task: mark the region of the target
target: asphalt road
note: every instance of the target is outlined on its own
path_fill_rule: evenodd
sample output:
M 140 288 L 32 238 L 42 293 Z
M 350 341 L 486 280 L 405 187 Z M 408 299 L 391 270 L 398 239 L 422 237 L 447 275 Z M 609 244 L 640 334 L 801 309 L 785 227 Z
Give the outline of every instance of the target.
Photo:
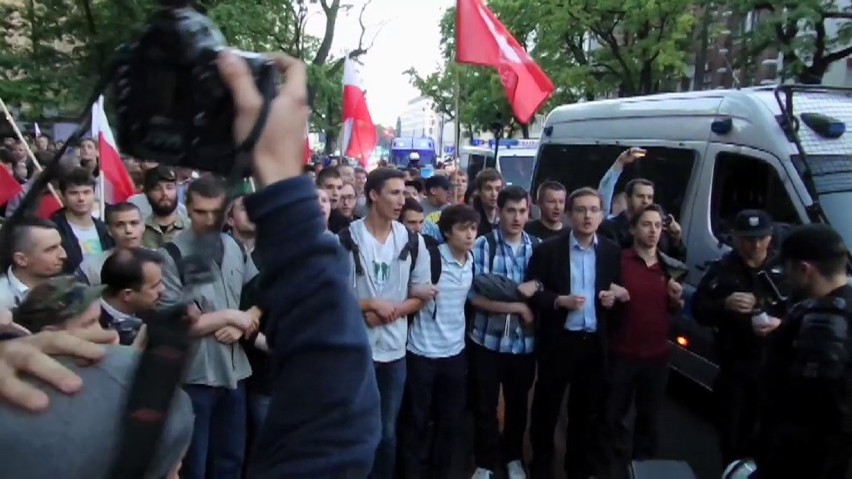
M 673 374 L 670 378 L 666 403 L 661 417 L 660 458 L 684 461 L 690 465 L 698 479 L 720 479 L 722 471 L 721 460 L 718 449 L 715 432 L 711 420 L 712 407 L 710 393 L 696 386 L 679 376 Z M 564 451 L 564 416 L 557 431 L 557 457 L 561 458 Z M 471 461 L 466 464 L 459 464 L 456 477 L 460 479 L 470 478 L 473 468 Z M 526 458 L 529 462 L 531 452 L 527 443 Z M 466 446 L 461 449 L 470 451 L 469 439 Z M 463 451 L 461 456 L 467 455 Z M 501 473 L 498 478 L 504 477 Z

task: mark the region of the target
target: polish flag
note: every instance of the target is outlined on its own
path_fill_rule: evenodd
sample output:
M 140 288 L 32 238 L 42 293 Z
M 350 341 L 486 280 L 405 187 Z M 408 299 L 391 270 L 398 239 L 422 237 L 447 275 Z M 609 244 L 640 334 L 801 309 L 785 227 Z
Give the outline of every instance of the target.
M 378 141 L 376 130 L 367 105 L 362 79 L 357 65 L 351 58 L 346 57 L 344 67 L 344 89 L 343 110 L 344 132 L 343 152 L 345 156 L 356 158 L 361 165 L 366 168 L 370 157 L 377 145 Z
M 305 147 L 305 164 L 311 164 L 312 162 L 312 152 L 310 144 L 309 133 L 309 126 L 306 130 Z
M 134 185 L 124 165 L 118 150 L 104 110 L 104 99 L 102 95 L 92 107 L 92 138 L 97 139 L 100 170 L 104 178 L 104 201 L 109 204 L 115 204 L 124 202 L 135 193 Z
M 552 82 L 542 69 L 536 64 L 491 10 L 484 5 L 481 0 L 457 0 L 456 37 L 456 63 L 493 67 L 497 71 L 516 118 L 521 124 L 529 124 L 535 114 L 554 92 L 555 88 Z
M 23 188 L 9 171 L 4 167 L 0 167 L 0 206 L 5 205 L 7 202 L 23 193 L 24 189 Z
M 43 192 L 39 206 L 36 212 L 37 216 L 44 219 L 50 219 L 54 214 L 64 207 L 57 197 L 48 190 Z

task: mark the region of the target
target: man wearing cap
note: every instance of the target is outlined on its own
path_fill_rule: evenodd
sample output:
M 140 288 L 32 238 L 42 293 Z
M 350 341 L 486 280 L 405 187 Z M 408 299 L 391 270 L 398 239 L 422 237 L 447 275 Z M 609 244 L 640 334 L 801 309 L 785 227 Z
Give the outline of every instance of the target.
M 772 299 L 766 285 L 757 280 L 758 274 L 764 270 L 778 287 L 784 284 L 780 269 L 771 267 L 775 262 L 769 251 L 773 232 L 772 219 L 766 212 L 759 210 L 743 210 L 735 217 L 732 235 L 733 249 L 711 264 L 696 290 L 692 306 L 693 315 L 698 323 L 713 328 L 719 363 L 719 373 L 713 386 L 714 400 L 717 410 L 717 428 L 723 461 L 725 465 L 737 459 L 752 457 L 758 405 L 758 372 L 765 342 L 764 337 L 752 328 L 752 316 Z
M 58 359 L 59 363 L 75 372 L 86 385 L 75 396 L 66 396 L 51 387 L 43 390 L 50 401 L 50 407 L 40 415 L 28 414 L 0 403 L 0 417 L 4 426 L 0 431 L 0 443 L 4 444 L 0 456 L 4 466 L 3 477 L 12 479 L 42 477 L 105 477 L 117 453 L 123 426 L 123 415 L 128 393 L 134 379 L 139 357 L 132 348 L 114 347 L 107 349 L 103 359 L 94 365 Z M 106 286 L 86 286 L 76 282 L 70 275 L 51 279 L 34 287 L 13 314 L 14 321 L 35 334 L 45 331 L 66 331 L 84 335 L 83 330 L 100 330 L 101 305 L 99 299 Z M 191 402 L 185 392 L 178 389 L 153 459 L 145 479 L 176 478 L 176 470 L 191 438 L 193 419 Z M 24 379 L 34 385 L 35 381 Z
M 424 184 L 425 198 L 421 201 L 421 205 L 428 220 L 437 223 L 440 211 L 449 204 L 449 194 L 452 188 L 448 177 L 441 175 L 435 175 L 425 179 Z
M 773 332 L 766 353 L 766 366 L 762 372 L 763 393 L 760 411 L 760 431 L 756 458 L 758 479 L 795 478 L 846 479 L 852 457 L 852 367 L 852 290 L 848 276 L 848 250 L 841 236 L 829 226 L 822 224 L 809 224 L 793 229 L 782 244 L 780 254 L 791 289 L 791 297 L 802 300 L 790 309 L 789 315 Z
M 145 247 L 153 249 L 159 248 L 173 239 L 180 232 L 189 227 L 189 222 L 184 205 L 178 203 L 178 187 L 176 174 L 172 168 L 161 165 L 144 171 L 144 197 L 136 194 L 127 200 L 139 207 L 145 219 L 145 230 L 142 243 Z
M 101 313 L 99 300 L 105 287 L 101 286 L 86 286 L 76 282 L 72 276 L 60 276 L 46 281 L 32 288 L 26 298 L 13 312 L 13 321 L 33 333 L 37 333 L 46 330 L 67 330 L 97 328 L 101 328 L 99 321 Z

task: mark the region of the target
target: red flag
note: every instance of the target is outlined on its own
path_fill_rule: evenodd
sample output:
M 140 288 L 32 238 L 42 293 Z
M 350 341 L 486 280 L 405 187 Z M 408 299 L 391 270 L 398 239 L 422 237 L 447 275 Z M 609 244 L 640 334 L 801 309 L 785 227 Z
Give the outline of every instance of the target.
M 494 13 L 479 0 L 457 0 L 456 37 L 456 63 L 493 67 L 497 70 L 516 118 L 523 124 L 528 124 L 538 110 L 555 90 L 553 83 L 497 18 Z
M 39 207 L 36 213 L 39 218 L 48 219 L 54 214 L 62 208 L 62 205 L 56 197 L 50 192 L 43 193 L 43 195 L 39 204 Z
M 344 131 L 344 156 L 356 158 L 363 167 L 367 167 L 368 161 L 378 143 L 377 133 L 368 108 L 360 74 L 354 61 L 347 57 L 344 66 L 344 94 L 343 109 Z
M 97 138 L 98 144 L 100 171 L 104 176 L 105 193 L 105 202 L 112 204 L 124 202 L 135 193 L 134 185 L 124 165 L 118 150 L 103 107 L 104 100 L 102 95 L 92 108 L 92 129 L 93 137 Z
M 0 206 L 4 205 L 9 201 L 19 195 L 23 192 L 23 188 L 9 171 L 4 167 L 0 167 Z
M 312 161 L 312 152 L 310 147 L 310 143 L 309 139 L 306 138 L 305 143 L 305 163 L 309 165 Z

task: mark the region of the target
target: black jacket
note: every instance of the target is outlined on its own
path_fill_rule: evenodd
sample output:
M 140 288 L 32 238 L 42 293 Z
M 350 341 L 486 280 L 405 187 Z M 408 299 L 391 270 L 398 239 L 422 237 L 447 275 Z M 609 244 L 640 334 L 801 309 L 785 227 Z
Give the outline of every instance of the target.
M 555 341 L 563 331 L 568 311 L 554 307 L 557 296 L 571 295 L 570 272 L 570 247 L 568 234 L 546 240 L 535 248 L 527 269 L 527 280 L 539 280 L 543 285 L 543 290 L 535 294 L 531 300 L 537 314 L 538 327 L 537 332 L 537 351 L 546 354 L 549 348 L 555 347 L 559 343 Z M 597 321 L 596 333 L 604 346 L 600 349 L 606 356 L 607 323 L 609 318 L 615 312 L 602 307 L 596 293 L 610 288 L 611 283 L 621 284 L 621 249 L 614 243 L 598 235 L 598 243 L 596 247 L 596 270 L 595 301 Z
M 262 453 L 252 455 L 248 476 L 252 479 L 366 477 L 370 471 L 381 432 L 379 397 L 371 351 L 360 308 L 349 283 L 347 268 L 341 268 L 343 251 L 336 237 L 327 234 L 316 197 L 316 188 L 309 178 L 302 176 L 274 184 L 246 198 L 246 209 L 257 230 L 255 257 L 262 270 L 259 305 L 268 317 L 265 329 L 270 348 L 272 397 L 268 415 L 253 447 Z
M 472 200 L 472 206 L 480 215 L 480 220 L 477 231 L 477 237 L 479 237 L 490 233 L 495 229 L 495 225 L 490 222 L 480 199 L 477 197 Z
M 50 218 L 56 225 L 62 239 L 62 246 L 66 253 L 67 259 L 65 263 L 64 272 L 68 274 L 74 274 L 76 270 L 83 260 L 83 253 L 78 241 L 64 213 L 66 209 L 62 208 Z M 93 218 L 95 228 L 100 240 L 102 250 L 107 251 L 115 246 L 114 240 L 111 237 L 105 223 L 97 218 Z
M 753 293 L 759 300 L 769 299 L 769 294 L 757 280 L 757 273 L 765 270 L 779 287 L 783 287 L 784 283 L 780 270 L 773 269 L 774 258 L 769 258 L 761 268 L 749 268 L 735 251 L 731 251 L 718 260 L 710 264 L 693 297 L 692 308 L 693 316 L 699 324 L 713 328 L 715 333 L 716 346 L 722 372 L 744 374 L 751 376 L 757 373 L 760 361 L 762 357 L 765 340 L 754 333 L 751 324 L 750 315 L 728 311 L 725 307 L 725 300 L 731 294 L 737 292 Z M 773 314 L 780 317 L 780 311 Z
M 605 220 L 601 225 L 599 229 L 599 235 L 603 235 L 618 244 L 623 250 L 633 246 L 633 239 L 629 229 L 629 222 L 626 212 L 623 212 L 616 217 Z M 659 240 L 658 249 L 662 252 L 671 257 L 681 261 L 686 261 L 686 248 L 682 241 L 674 241 L 667 232 L 664 231 Z
M 828 298 L 803 302 L 792 308 L 789 316 L 768 338 L 766 364 L 760 377 L 763 386 L 756 459 L 760 479 L 806 478 L 811 479 L 846 479 L 852 457 L 852 333 L 852 287 L 844 286 L 831 293 Z

